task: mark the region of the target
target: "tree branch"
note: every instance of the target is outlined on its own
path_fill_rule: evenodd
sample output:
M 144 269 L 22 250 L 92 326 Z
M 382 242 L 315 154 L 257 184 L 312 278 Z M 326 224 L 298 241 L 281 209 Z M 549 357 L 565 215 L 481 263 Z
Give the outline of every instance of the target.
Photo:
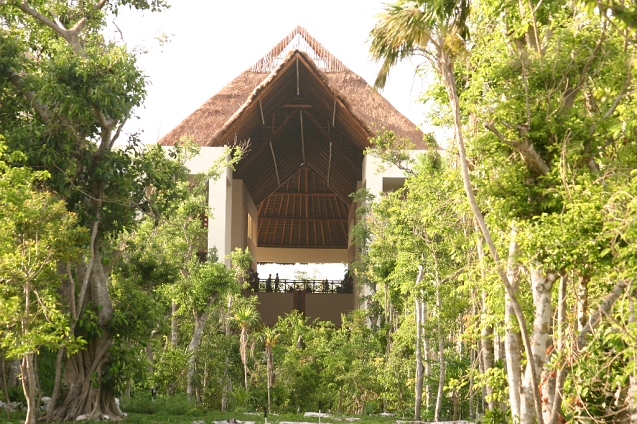
M 38 101 L 35 97 L 35 93 L 25 90 L 23 84 L 22 78 L 18 75 L 12 71 L 8 71 L 7 76 L 10 82 L 15 86 L 25 99 L 29 101 L 32 105 L 36 111 L 44 120 L 49 121 L 51 120 L 51 113 L 48 108 Z
M 99 219 L 94 221 L 91 234 L 91 239 L 89 247 L 90 257 L 89 261 L 86 268 L 78 301 L 76 310 L 77 316 L 75 317 L 75 321 L 72 326 L 72 332 L 75 327 L 75 323 L 83 306 L 83 303 L 93 266 L 95 257 L 95 250 L 94 246 L 97 235 L 99 224 Z
M 78 35 L 82 28 L 85 26 L 86 22 L 81 23 L 82 19 L 74 26 L 74 30 L 67 30 L 60 21 L 58 17 L 56 17 L 52 20 L 30 6 L 29 5 L 26 0 L 23 0 L 18 7 L 24 12 L 34 18 L 38 21 L 52 29 L 63 38 L 66 40 L 69 45 L 73 48 L 75 52 L 83 55 L 84 51 L 79 41 L 79 37 Z
M 605 21 L 600 37 L 589 58 L 580 72 L 579 79 L 575 87 L 571 90 L 569 90 L 567 85 L 565 89 L 566 94 L 564 96 L 560 105 L 557 110 L 570 109 L 574 102 L 576 94 L 579 92 L 584 83 L 587 78 L 588 72 L 599 52 L 605 43 L 606 33 L 606 23 Z
M 609 314 L 612 307 L 619 298 L 626 288 L 627 286 L 626 282 L 620 279 L 599 306 L 597 311 L 593 314 L 591 316 L 587 324 L 581 331 L 577 339 L 577 347 L 579 351 L 584 348 L 587 342 L 588 335 L 592 333 L 599 324 L 603 316 Z
M 493 123 L 484 123 L 484 127 L 491 132 L 504 144 L 514 149 L 521 155 L 523 160 L 532 171 L 539 175 L 547 175 L 550 170 L 547 164 L 544 160 L 534 148 L 534 146 L 527 140 L 520 142 L 508 140 L 495 126 Z

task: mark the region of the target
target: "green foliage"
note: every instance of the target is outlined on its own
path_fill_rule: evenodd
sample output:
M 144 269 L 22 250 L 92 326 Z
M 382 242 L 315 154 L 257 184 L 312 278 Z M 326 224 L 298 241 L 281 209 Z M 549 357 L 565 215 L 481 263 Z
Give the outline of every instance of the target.
M 78 254 L 78 246 L 86 233 L 76 228 L 76 215 L 67 212 L 64 202 L 57 200 L 54 196 L 38 187 L 49 175 L 45 172 L 35 172 L 27 168 L 12 167 L 3 161 L 5 146 L 0 138 L 0 237 L 0 344 L 8 358 L 20 358 L 28 354 L 36 353 L 43 347 L 55 349 L 67 344 L 70 350 L 77 350 L 84 342 L 70 334 L 68 318 L 63 311 L 59 296 L 62 279 L 56 269 L 58 262 L 64 263 Z
M 188 413 L 193 409 L 194 403 L 188 400 L 185 395 L 167 396 L 158 396 L 154 398 L 149 394 L 139 393 L 129 398 L 123 397 L 121 406 L 123 411 L 131 413 L 181 416 L 183 415 L 194 416 Z

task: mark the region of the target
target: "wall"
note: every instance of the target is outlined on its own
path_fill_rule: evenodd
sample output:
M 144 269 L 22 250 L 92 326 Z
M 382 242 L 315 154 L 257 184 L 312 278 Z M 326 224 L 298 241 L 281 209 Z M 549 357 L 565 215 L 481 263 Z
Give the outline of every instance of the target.
M 348 260 L 348 249 L 335 249 L 287 248 L 269 248 L 257 247 L 257 262 L 287 263 L 346 263 Z
M 348 293 L 306 293 L 305 302 L 305 316 L 311 321 L 318 318 L 323 321 L 330 321 L 337 326 L 342 325 L 341 315 L 350 311 L 356 309 L 355 298 L 354 294 Z
M 212 211 L 212 216 L 208 221 L 208 248 L 216 246 L 218 250 L 219 257 L 224 258 L 231 250 L 232 199 L 232 170 L 229 166 L 221 172 L 220 177 L 216 180 L 209 180 L 209 187 L 208 204 Z M 227 149 L 224 147 L 201 147 L 199 154 L 186 162 L 186 165 L 192 173 L 206 173 L 221 158 L 227 154 Z M 171 150 L 173 147 L 165 147 L 166 150 Z M 230 264 L 229 260 L 225 260 L 226 264 Z
M 253 238 L 250 238 L 248 233 L 249 221 L 251 217 L 254 224 L 258 229 L 258 215 L 256 207 L 243 181 L 238 179 L 233 179 L 232 184 L 232 210 L 231 233 L 231 250 L 248 248 L 254 259 L 252 267 L 256 268 L 257 256 L 257 243 L 256 230 Z
M 260 292 L 258 293 L 251 293 L 251 295 L 257 296 L 259 300 L 257 308 L 261 316 L 261 320 L 265 325 L 272 326 L 277 322 L 279 316 L 285 315 L 293 310 L 294 292 L 284 293 Z

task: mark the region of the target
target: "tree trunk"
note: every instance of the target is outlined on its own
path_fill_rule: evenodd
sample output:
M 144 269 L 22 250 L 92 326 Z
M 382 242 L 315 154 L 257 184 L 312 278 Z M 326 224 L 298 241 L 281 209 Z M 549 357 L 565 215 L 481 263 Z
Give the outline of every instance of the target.
M 507 378 L 509 389 L 509 399 L 512 417 L 514 421 L 520 418 L 520 411 L 521 365 L 521 338 L 518 325 L 514 317 L 515 315 L 509 294 L 505 294 L 505 350 Z M 510 241 L 507 275 L 511 285 L 517 294 L 519 286 L 519 270 L 516 261 L 518 246 L 516 240 L 516 233 L 515 226 L 512 227 Z
M 588 322 L 588 283 L 590 278 L 587 274 L 581 278 L 577 290 L 577 311 L 578 331 L 581 332 Z
M 274 378 L 273 349 L 271 345 L 266 345 L 267 379 L 267 383 L 268 413 L 271 409 L 271 388 L 274 384 Z
M 2 373 L 2 377 L 3 387 L 5 398 L 6 404 L 9 405 L 10 401 L 8 387 L 8 382 L 6 372 L 6 367 L 4 354 L 0 353 L 0 365 Z M 10 420 L 11 417 L 9 408 L 6 406 L 5 411 L 7 416 L 7 420 Z
M 437 331 L 439 346 L 438 345 L 439 363 L 439 367 L 440 371 L 436 404 L 434 416 L 434 421 L 439 421 L 442 404 L 442 399 L 444 395 L 445 371 L 444 341 L 441 326 L 442 326 L 441 313 L 442 315 L 440 292 L 440 283 L 438 282 L 436 289 L 436 297 L 438 321 L 437 326 Z
M 225 360 L 224 379 L 223 384 L 221 404 L 221 411 L 224 412 L 227 410 L 228 404 L 228 398 L 230 393 L 232 393 L 232 382 L 229 376 L 230 359 L 226 354 Z M 233 302 L 233 295 L 228 295 L 227 307 L 225 312 L 223 315 L 223 321 L 225 332 L 226 339 L 229 339 L 231 335 L 230 321 L 229 318 Z
M 438 51 L 437 64 L 445 86 L 453 113 L 454 124 L 460 159 L 461 174 L 465 191 L 469 203 L 496 265 L 497 271 L 510 299 L 509 303 L 518 321 L 524 348 L 528 356 L 532 356 L 532 350 L 529 337 L 526 328 L 526 323 L 522 309 L 517 299 L 516 291 L 510 283 L 507 274 L 501 265 L 499 255 L 483 216 L 475 198 L 470 178 L 466 151 L 463 137 L 459 98 L 457 92 L 454 70 L 454 63 L 448 51 L 441 47 Z M 539 424 L 543 424 L 541 409 L 541 402 L 537 393 L 538 382 L 535 374 L 531 372 L 531 378 L 534 388 L 534 402 L 538 418 Z
M 488 293 L 484 288 L 482 291 L 481 314 L 481 332 L 480 351 L 483 369 L 480 371 L 486 374 L 494 365 L 494 352 L 493 345 L 494 341 L 493 334 L 493 325 L 487 324 L 489 313 L 487 303 Z M 481 274 L 482 280 L 486 282 L 486 273 L 484 267 L 484 260 L 483 239 L 479 236 L 477 246 L 478 257 L 480 262 Z M 492 386 L 488 384 L 484 386 L 484 396 L 487 400 L 489 410 L 494 410 L 497 406 L 493 395 L 494 391 Z
M 423 388 L 423 375 L 424 369 L 422 361 L 422 353 L 421 349 L 422 337 L 421 325 L 422 319 L 420 315 L 421 309 L 420 302 L 424 301 L 416 297 L 415 302 L 416 330 L 416 350 L 415 354 L 416 364 L 415 397 L 415 406 L 414 419 L 418 421 L 421 419 L 422 390 Z
M 49 405 L 46 415 L 46 421 L 47 423 L 51 421 L 52 415 L 59 398 L 62 370 L 63 361 L 66 351 L 65 347 L 63 347 L 58 350 L 56 357 L 55 369 L 54 382 L 54 386 L 53 391 Z
M 563 389 L 566 376 L 566 369 L 562 365 L 555 373 L 552 392 L 553 392 L 552 399 L 550 392 L 548 395 L 548 403 L 547 408 L 550 412 L 550 417 L 544 420 L 549 424 L 556 424 L 562 419 L 561 408 L 563 397 Z M 556 350 L 558 354 L 563 352 L 566 346 L 566 324 L 567 303 L 566 305 L 568 279 L 566 274 L 563 274 L 560 279 L 559 293 L 558 298 L 557 337 Z
M 176 349 L 178 342 L 178 319 L 177 315 L 178 309 L 178 304 L 173 299 L 171 302 L 171 336 L 170 340 L 172 349 Z
M 428 412 L 431 406 L 431 386 L 430 382 L 431 370 L 430 353 L 429 345 L 424 325 L 421 326 L 422 336 L 422 346 L 424 366 L 424 376 L 425 398 L 425 404 Z M 427 315 L 426 302 L 422 301 L 420 304 L 421 308 L 420 317 L 421 315 L 423 324 L 426 320 Z
M 35 366 L 34 359 L 35 354 L 31 353 L 24 356 L 21 362 L 21 377 L 23 390 L 27 405 L 27 413 L 26 415 L 25 424 L 36 424 L 38 419 L 37 396 L 38 387 L 37 387 Z
M 195 320 L 195 325 L 191 339 L 188 348 L 189 356 L 187 374 L 187 395 L 189 400 L 192 399 L 193 393 L 193 384 L 192 384 L 194 375 L 198 349 L 200 344 L 203 331 L 207 322 L 208 315 L 216 296 L 212 296 L 208 300 L 206 307 L 202 312 L 197 312 L 194 314 Z
M 80 262 L 76 267 L 79 277 L 83 280 L 89 267 L 88 283 L 86 295 L 77 306 L 80 311 L 85 309 L 86 305 L 90 304 L 94 305 L 97 316 L 97 325 L 100 329 L 100 333 L 89 339 L 85 349 L 74 354 L 67 358 L 65 366 L 64 381 L 69 390 L 66 397 L 60 405 L 55 408 L 52 421 L 74 421 L 83 414 L 89 420 L 101 419 L 107 416 L 111 419 L 120 419 L 123 415 L 116 404 L 112 386 L 103 385 L 101 377 L 104 367 L 110 358 L 108 351 L 114 341 L 106 327 L 112 317 L 113 309 L 107 287 L 107 277 L 110 267 L 102 266 L 102 256 L 96 248 L 92 267 Z
M 531 377 L 532 373 L 536 375 L 540 375 L 546 362 L 547 356 L 547 349 L 551 344 L 550 332 L 552 313 L 551 297 L 553 284 L 557 278 L 557 274 L 553 273 L 545 273 L 542 267 L 538 263 L 530 269 L 534 308 L 534 314 L 533 331 L 531 336 L 532 356 L 527 362 L 524 379 L 523 379 L 521 395 L 521 407 L 520 424 L 533 424 L 538 419 L 534 405 L 534 388 Z
M 245 390 L 248 391 L 248 378 L 247 355 L 247 347 L 248 343 L 247 330 L 247 326 L 242 326 L 241 330 L 240 339 L 240 349 L 241 359 L 243 364 L 244 370 L 244 380 Z
M 629 386 L 626 403 L 628 408 L 627 415 L 628 415 L 630 424 L 637 423 L 637 404 L 635 398 L 637 395 L 637 375 L 633 367 L 632 367 L 629 377 Z M 631 289 L 631 293 L 629 301 L 629 311 L 628 322 L 630 328 L 637 320 L 635 308 L 635 290 Z M 633 353 L 632 361 L 636 361 L 637 359 Z
M 418 421 L 421 419 L 422 392 L 423 384 L 423 375 L 422 350 L 422 323 L 424 322 L 424 318 L 421 313 L 422 309 L 421 304 L 425 301 L 419 297 L 420 292 L 419 285 L 422 280 L 423 274 L 423 267 L 419 265 L 419 270 L 415 286 L 416 286 L 415 307 L 416 331 L 416 350 L 415 354 L 416 358 L 415 404 L 414 419 Z

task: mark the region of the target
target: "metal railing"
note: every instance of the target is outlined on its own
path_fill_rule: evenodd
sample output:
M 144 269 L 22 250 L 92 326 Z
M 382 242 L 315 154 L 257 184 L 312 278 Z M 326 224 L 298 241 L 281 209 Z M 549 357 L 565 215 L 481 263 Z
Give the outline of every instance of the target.
M 253 292 L 267 292 L 282 293 L 291 292 L 298 290 L 304 291 L 308 293 L 352 293 L 353 289 L 353 285 L 351 279 L 341 280 L 297 280 L 269 278 L 267 279 L 252 279 L 250 282 L 250 290 Z

